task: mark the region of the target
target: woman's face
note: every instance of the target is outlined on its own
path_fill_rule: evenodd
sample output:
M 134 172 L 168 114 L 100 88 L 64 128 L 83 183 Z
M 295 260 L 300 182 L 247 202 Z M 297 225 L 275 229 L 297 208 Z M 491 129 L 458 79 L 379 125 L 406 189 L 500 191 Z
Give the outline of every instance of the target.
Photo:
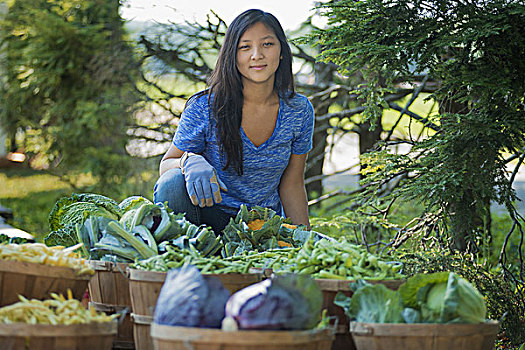
M 281 46 L 279 41 L 273 30 L 272 30 L 262 23 L 258 22 L 247 29 L 241 37 L 237 49 L 237 68 L 241 74 L 244 86 L 248 82 L 259 84 L 270 84 L 273 88 L 274 77 L 280 62 Z

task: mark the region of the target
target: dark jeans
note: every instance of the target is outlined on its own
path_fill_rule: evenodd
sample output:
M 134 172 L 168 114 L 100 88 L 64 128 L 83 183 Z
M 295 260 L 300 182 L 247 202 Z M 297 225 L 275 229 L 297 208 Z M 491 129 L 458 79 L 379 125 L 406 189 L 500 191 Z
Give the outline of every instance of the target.
M 220 209 L 218 205 L 202 208 L 192 204 L 186 189 L 184 176 L 179 168 L 171 169 L 164 173 L 157 181 L 154 188 L 154 203 L 162 203 L 167 202 L 169 207 L 176 213 L 184 213 L 187 220 L 196 225 L 206 224 L 211 227 L 216 234 L 221 234 L 224 228 L 235 215 L 231 215 Z

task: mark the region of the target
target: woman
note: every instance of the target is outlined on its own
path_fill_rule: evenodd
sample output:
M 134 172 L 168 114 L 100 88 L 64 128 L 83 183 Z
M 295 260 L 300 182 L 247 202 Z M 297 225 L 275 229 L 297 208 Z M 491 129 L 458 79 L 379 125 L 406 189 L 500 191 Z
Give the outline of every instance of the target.
M 259 10 L 247 10 L 234 19 L 227 30 L 218 58 L 216 66 L 208 82 L 209 88 L 191 97 L 187 102 L 172 144 L 162 159 L 160 165 L 160 177 L 155 186 L 154 202 L 168 202 L 168 206 L 176 212 L 185 212 L 188 220 L 196 225 L 205 224 L 210 226 L 219 234 L 244 203 L 250 208 L 257 205 L 274 209 L 279 215 L 290 217 L 294 224 L 304 224 L 309 228 L 307 197 L 304 184 L 304 172 L 307 153 L 311 150 L 314 118 L 313 107 L 306 97 L 295 93 L 292 69 L 292 54 L 281 25 L 273 15 Z

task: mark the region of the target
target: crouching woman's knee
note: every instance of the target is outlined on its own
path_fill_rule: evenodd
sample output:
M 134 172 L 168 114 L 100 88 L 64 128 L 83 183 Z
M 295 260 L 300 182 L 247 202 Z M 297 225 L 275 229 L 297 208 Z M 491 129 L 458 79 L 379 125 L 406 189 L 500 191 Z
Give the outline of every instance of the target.
M 181 169 L 175 168 L 176 169 L 171 169 L 162 174 L 157 181 L 154 187 L 154 203 L 161 203 L 168 202 L 168 206 L 170 207 L 174 204 L 181 201 L 184 197 L 188 197 L 185 184 L 184 176 L 181 171 Z

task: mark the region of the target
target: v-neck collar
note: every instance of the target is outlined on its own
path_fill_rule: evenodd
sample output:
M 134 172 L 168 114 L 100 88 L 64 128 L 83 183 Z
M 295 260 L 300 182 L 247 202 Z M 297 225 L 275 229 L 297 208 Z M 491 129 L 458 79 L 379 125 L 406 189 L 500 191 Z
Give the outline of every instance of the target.
M 282 112 L 282 100 L 280 96 L 279 97 L 279 106 L 278 113 L 273 131 L 269 138 L 265 141 L 259 146 L 257 147 L 247 135 L 241 125 L 240 129 L 241 137 L 243 141 L 243 143 L 247 145 L 251 148 L 256 151 L 260 150 L 266 147 L 267 143 L 268 144 L 276 137 L 277 131 L 280 125 L 281 116 Z

